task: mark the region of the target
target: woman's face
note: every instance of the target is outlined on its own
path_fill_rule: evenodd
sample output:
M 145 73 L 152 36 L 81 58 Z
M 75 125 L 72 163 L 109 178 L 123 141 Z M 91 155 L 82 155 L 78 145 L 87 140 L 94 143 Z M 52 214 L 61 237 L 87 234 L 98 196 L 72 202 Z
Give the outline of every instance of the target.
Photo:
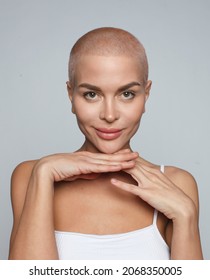
M 73 87 L 68 83 L 69 96 L 72 102 L 72 112 L 76 115 L 78 124 L 86 139 L 83 149 L 93 152 L 114 153 L 122 149 L 130 147 L 130 140 L 137 130 L 139 126 L 142 115 L 145 109 L 145 103 L 149 95 L 151 84 L 151 80 L 143 85 L 143 75 L 141 70 L 134 58 L 123 56 L 101 56 L 87 55 L 82 57 L 76 65 L 74 85 Z

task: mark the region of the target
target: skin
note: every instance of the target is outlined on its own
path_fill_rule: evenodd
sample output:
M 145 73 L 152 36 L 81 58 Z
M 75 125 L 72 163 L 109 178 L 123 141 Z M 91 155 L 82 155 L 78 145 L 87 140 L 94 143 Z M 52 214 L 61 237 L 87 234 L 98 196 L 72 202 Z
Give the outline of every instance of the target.
M 151 80 L 144 86 L 139 69 L 139 65 L 132 59 L 128 57 L 85 56 L 76 68 L 76 82 L 74 88 L 68 83 L 69 96 L 72 103 L 72 110 L 76 115 L 78 124 L 86 139 L 83 149 L 93 152 L 99 151 L 105 153 L 113 153 L 124 148 L 130 148 L 129 144 L 130 140 L 137 130 L 142 116 L 145 110 L 145 104 L 150 92 Z M 96 128 L 116 128 L 122 130 L 122 136 L 114 141 L 107 141 L 97 137 Z M 94 97 L 90 96 L 92 92 Z M 86 93 L 86 98 L 83 97 Z
M 202 259 L 202 253 L 199 235 L 198 222 L 198 196 L 196 183 L 193 177 L 186 171 L 173 167 L 166 167 L 164 174 L 160 172 L 160 167 L 144 160 L 136 152 L 132 152 L 130 145 L 130 140 L 138 129 L 141 118 L 145 111 L 145 105 L 150 93 L 151 81 L 142 82 L 142 70 L 133 58 L 126 56 L 100 56 L 86 55 L 77 63 L 74 83 L 67 82 L 67 87 L 72 106 L 72 111 L 76 116 L 78 124 L 85 137 L 85 141 L 82 147 L 75 153 L 50 155 L 39 160 L 22 163 L 15 170 L 12 177 L 12 200 L 14 216 L 14 224 L 11 236 L 9 259 L 57 259 L 58 255 L 55 241 L 54 230 L 69 231 L 98 234 L 108 234 L 126 232 L 146 227 L 152 223 L 154 208 L 159 211 L 157 225 L 161 234 L 170 247 L 172 259 Z M 116 137 L 108 133 L 98 132 L 101 128 L 112 129 L 118 129 L 120 134 Z

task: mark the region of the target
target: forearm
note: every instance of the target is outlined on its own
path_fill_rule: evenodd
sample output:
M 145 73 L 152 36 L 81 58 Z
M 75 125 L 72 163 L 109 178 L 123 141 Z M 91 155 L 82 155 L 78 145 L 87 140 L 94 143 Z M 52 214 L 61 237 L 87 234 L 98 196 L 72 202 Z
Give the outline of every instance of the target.
M 198 217 L 196 209 L 191 209 L 191 211 L 190 211 L 181 217 L 180 217 L 174 221 L 173 222 L 173 230 L 171 248 L 171 259 L 178 260 L 196 260 L 203 259 L 200 238 L 198 223 Z
M 53 211 L 53 187 L 51 182 L 42 176 L 32 175 L 28 188 L 25 203 L 20 220 L 19 224 L 13 237 L 11 241 L 11 246 L 10 250 L 9 259 L 57 259 L 58 257 L 55 240 L 54 234 Z

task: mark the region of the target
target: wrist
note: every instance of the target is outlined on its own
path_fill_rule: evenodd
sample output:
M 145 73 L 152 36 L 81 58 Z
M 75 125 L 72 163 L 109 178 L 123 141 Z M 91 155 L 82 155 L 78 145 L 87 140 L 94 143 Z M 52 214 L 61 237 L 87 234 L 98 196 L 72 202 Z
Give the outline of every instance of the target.
M 185 225 L 193 224 L 197 224 L 198 222 L 198 212 L 194 203 L 190 198 L 187 203 L 185 203 L 184 207 L 180 207 L 176 217 L 173 218 L 173 224 L 176 226 L 181 225 L 182 227 Z
M 36 163 L 32 171 L 32 176 L 31 174 L 32 179 L 39 181 L 45 181 L 49 183 L 54 183 L 54 181 L 49 164 L 46 158 L 42 158 Z

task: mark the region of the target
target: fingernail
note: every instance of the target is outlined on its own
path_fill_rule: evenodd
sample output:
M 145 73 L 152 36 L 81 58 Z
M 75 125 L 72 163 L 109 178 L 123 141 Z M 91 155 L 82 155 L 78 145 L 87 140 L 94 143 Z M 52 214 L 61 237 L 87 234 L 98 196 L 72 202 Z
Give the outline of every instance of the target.
M 113 178 L 111 179 L 111 183 L 115 184 L 116 182 L 117 184 L 117 180 Z

